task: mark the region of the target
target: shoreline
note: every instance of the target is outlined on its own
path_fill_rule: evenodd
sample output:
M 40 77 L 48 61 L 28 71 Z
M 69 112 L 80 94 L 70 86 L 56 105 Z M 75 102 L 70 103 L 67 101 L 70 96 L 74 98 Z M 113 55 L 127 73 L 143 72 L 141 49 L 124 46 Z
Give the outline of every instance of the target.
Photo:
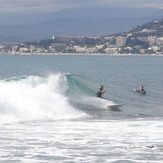
M 21 55 L 30 55 L 28 56 L 33 55 L 59 55 L 57 56 L 61 55 L 59 56 L 68 55 L 89 55 L 94 56 L 92 55 L 99 56 L 163 56 L 163 54 L 113 54 L 99 53 L 14 53 L 16 54 L 8 53 L 0 53 L 0 55 L 14 55 L 12 56 L 16 55 L 14 56 Z

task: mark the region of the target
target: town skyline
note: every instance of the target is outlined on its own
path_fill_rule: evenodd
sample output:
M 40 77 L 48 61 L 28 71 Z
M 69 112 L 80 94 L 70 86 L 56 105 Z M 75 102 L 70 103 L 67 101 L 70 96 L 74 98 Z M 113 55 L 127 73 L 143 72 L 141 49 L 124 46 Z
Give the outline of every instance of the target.
M 95 37 L 75 36 L 64 36 L 60 37 L 54 36 L 50 39 L 43 40 L 39 41 L 31 41 L 23 43 L 6 44 L 0 44 L 0 54 L 67 54 L 65 53 L 72 54 L 128 54 L 142 54 L 163 55 L 163 36 L 162 32 L 163 24 L 163 19 L 160 20 L 154 20 L 140 26 L 137 26 L 127 32 L 119 33 L 108 36 Z

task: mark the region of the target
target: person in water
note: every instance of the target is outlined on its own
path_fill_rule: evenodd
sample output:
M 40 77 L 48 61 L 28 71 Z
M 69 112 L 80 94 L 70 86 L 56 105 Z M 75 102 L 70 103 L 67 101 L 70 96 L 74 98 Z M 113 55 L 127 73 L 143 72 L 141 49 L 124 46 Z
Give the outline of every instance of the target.
M 102 84 L 99 88 L 99 89 L 96 95 L 98 95 L 96 96 L 101 98 L 101 96 L 107 91 L 103 91 L 104 88 Z
M 144 88 L 144 86 L 142 86 L 139 88 L 140 89 L 136 91 L 140 93 L 142 94 L 146 94 L 146 92 Z

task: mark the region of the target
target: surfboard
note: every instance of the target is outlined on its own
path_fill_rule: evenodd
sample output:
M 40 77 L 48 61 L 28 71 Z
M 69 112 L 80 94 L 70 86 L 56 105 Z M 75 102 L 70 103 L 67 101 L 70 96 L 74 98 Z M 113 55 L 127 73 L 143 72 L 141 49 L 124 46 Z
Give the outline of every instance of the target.
M 124 105 L 125 104 L 115 104 L 113 105 L 107 106 L 108 108 L 113 109 L 118 109 Z
M 146 91 L 145 90 L 143 91 L 138 90 L 134 89 L 133 88 L 133 92 L 136 93 L 144 95 L 146 94 Z

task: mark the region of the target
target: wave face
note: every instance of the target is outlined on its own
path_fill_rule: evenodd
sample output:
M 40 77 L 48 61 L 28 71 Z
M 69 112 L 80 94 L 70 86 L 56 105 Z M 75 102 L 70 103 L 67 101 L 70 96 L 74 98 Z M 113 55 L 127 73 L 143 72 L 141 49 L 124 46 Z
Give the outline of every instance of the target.
M 69 74 L 67 75 L 66 75 L 68 87 L 67 91 L 67 95 L 72 103 L 77 107 L 81 109 L 87 110 L 90 109 L 94 111 L 97 109 L 107 109 L 107 106 L 114 104 L 115 104 L 114 102 L 109 100 L 110 99 L 104 100 L 106 99 L 97 98 L 96 95 L 98 88 L 100 84 L 96 81 L 95 80 L 91 80 L 90 78 L 82 76 L 70 74 Z
M 66 75 L 56 74 L 49 77 L 33 76 L 32 75 L 28 76 L 15 77 L 0 81 L 0 123 L 6 123 L 26 121 L 37 120 L 48 120 L 67 119 L 87 117 L 87 114 L 79 110 L 72 106 L 68 98 L 65 93 L 68 88 L 67 83 Z

